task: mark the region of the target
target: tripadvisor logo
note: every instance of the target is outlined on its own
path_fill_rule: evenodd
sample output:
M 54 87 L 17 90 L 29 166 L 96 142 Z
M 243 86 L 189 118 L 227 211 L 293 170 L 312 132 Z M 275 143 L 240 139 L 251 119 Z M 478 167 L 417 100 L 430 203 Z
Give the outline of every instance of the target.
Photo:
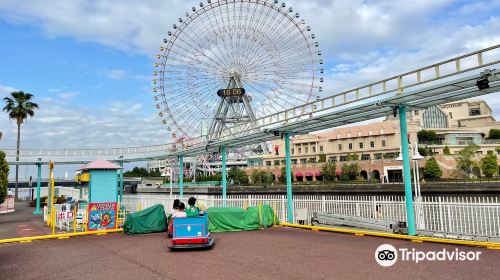
M 453 250 L 444 249 L 437 251 L 421 251 L 414 248 L 410 249 L 406 248 L 401 248 L 397 249 L 393 246 L 389 244 L 382 244 L 375 251 L 375 259 L 378 264 L 385 267 L 389 267 L 395 264 L 398 260 L 403 261 L 408 261 L 417 263 L 424 261 L 479 261 L 482 251 L 463 251 L 456 248 Z

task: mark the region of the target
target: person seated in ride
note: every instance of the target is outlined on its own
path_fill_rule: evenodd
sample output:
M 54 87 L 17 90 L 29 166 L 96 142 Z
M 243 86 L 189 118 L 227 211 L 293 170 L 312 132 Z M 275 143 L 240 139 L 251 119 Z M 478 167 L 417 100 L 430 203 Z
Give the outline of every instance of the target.
M 181 203 L 179 199 L 175 199 L 173 203 L 173 208 L 172 206 L 171 213 L 169 214 L 173 215 L 177 210 L 178 212 L 179 206 L 180 202 Z
M 182 218 L 187 217 L 185 210 L 185 204 L 181 202 L 179 204 L 178 212 L 177 210 L 174 214 L 173 212 L 172 218 Z
M 184 218 L 188 216 L 186 216 L 185 207 L 184 203 L 180 202 L 177 209 L 174 212 L 171 216 L 171 217 L 168 223 L 168 230 L 167 230 L 169 239 L 170 238 L 172 238 L 173 234 L 173 218 Z
M 190 197 L 188 201 L 188 208 L 186 209 L 186 213 L 187 217 L 195 217 L 200 215 L 200 211 L 198 207 L 196 205 L 196 198 L 194 197 Z
M 173 203 L 172 209 L 171 209 L 169 214 L 167 216 L 167 225 L 169 225 L 172 217 L 174 213 L 178 211 L 179 209 L 179 204 L 181 203 L 179 199 L 175 199 Z

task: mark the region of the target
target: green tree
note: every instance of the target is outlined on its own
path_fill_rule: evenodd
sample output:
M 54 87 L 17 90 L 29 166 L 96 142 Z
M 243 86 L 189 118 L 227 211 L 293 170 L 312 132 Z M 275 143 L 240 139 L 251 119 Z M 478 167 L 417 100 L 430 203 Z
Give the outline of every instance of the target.
M 158 168 L 150 171 L 147 169 L 143 167 L 134 167 L 133 169 L 128 171 L 124 172 L 124 177 L 161 177 L 161 173 Z
M 8 183 L 9 166 L 6 160 L 6 154 L 2 151 L 0 151 L 0 204 L 4 202 L 7 195 Z
M 428 130 L 422 130 L 417 133 L 417 137 L 419 142 L 424 142 L 433 143 L 436 141 L 437 137 L 437 136 L 436 132 Z
M 251 175 L 252 183 L 255 184 L 262 183 L 261 172 L 262 171 L 257 170 L 253 170 L 253 171 Z
M 318 162 L 321 163 L 326 162 L 326 155 L 324 154 L 320 154 L 319 157 Z
M 487 138 L 492 139 L 500 139 L 500 129 L 490 129 L 489 133 L 489 137 Z
M 229 170 L 228 175 L 228 177 L 229 179 L 234 181 L 234 183 L 239 185 L 243 184 L 244 185 L 248 184 L 248 177 L 245 172 L 235 167 L 233 167 Z
M 451 154 L 450 150 L 448 146 L 445 146 L 443 150 L 443 153 L 446 155 L 451 155 Z
M 473 160 L 473 158 L 479 148 L 479 146 L 475 144 L 471 144 L 473 145 L 469 145 L 458 152 L 457 163 L 456 169 L 463 174 L 470 176 L 473 170 L 473 168 L 478 166 L 477 162 Z
M 20 130 L 21 126 L 28 117 L 33 117 L 37 108 L 38 110 L 38 104 L 32 102 L 33 95 L 29 93 L 25 93 L 22 91 L 11 92 L 11 97 L 5 97 L 4 100 L 6 105 L 2 110 L 8 113 L 10 119 L 16 120 L 17 126 L 17 143 L 16 162 L 20 161 L 19 160 L 20 147 L 21 137 Z M 18 200 L 18 177 L 19 165 L 16 165 L 15 184 L 15 199 Z
M 324 180 L 327 181 L 334 181 L 336 177 L 336 166 L 335 162 L 327 162 L 329 163 L 324 163 L 321 168 L 321 172 Z
M 343 165 L 341 169 L 342 171 L 341 176 L 341 180 L 353 180 L 357 179 L 358 175 L 360 171 L 360 167 L 357 163 L 351 162 L 353 163 L 348 163 Z
M 251 176 L 252 178 L 252 182 L 255 184 L 268 184 L 273 182 L 273 174 L 264 171 L 254 170 Z
M 494 153 L 493 151 L 488 151 L 487 155 L 481 159 L 480 164 L 481 169 L 486 177 L 490 178 L 494 175 L 498 173 L 499 167 L 497 163 L 497 157 Z
M 433 157 L 432 157 L 425 162 L 424 171 L 424 177 L 427 178 L 441 178 L 442 174 L 442 171 L 439 166 L 435 158 Z

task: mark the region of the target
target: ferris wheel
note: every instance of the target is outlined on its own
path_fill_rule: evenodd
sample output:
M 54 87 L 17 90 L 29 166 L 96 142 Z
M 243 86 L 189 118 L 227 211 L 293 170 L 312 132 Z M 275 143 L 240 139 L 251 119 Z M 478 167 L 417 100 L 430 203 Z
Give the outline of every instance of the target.
M 234 129 L 241 129 L 255 126 L 256 119 L 306 103 L 317 97 L 322 90 L 323 75 L 321 52 L 315 35 L 298 13 L 284 3 L 268 0 L 209 0 L 205 3 L 200 2 L 198 7 L 194 7 L 174 24 L 164 40 L 155 64 L 153 83 L 154 98 L 159 116 L 173 138 L 189 139 L 208 134 L 213 138 L 219 138 L 235 132 Z

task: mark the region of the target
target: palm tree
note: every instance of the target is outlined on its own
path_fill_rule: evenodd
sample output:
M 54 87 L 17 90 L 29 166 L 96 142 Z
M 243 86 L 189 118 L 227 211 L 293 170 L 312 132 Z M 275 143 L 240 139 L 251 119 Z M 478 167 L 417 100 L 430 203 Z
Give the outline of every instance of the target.
M 20 127 L 26 118 L 34 116 L 34 110 L 39 108 L 37 103 L 31 102 L 33 95 L 29 93 L 25 93 L 22 91 L 11 92 L 11 97 L 5 97 L 4 100 L 6 104 L 3 110 L 9 114 L 9 118 L 16 120 L 18 129 L 17 132 L 17 145 L 16 162 L 20 161 L 19 160 L 20 146 Z M 15 195 L 15 199 L 18 200 L 18 177 L 19 165 L 16 165 L 16 172 Z

